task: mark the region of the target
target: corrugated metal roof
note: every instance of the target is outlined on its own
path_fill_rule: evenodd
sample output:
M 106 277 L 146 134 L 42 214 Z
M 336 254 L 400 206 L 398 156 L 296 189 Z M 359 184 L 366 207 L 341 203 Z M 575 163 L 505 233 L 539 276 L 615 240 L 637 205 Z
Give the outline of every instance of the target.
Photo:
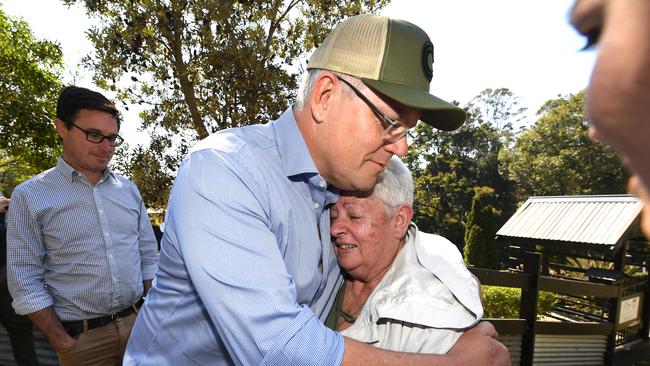
M 558 335 L 536 334 L 535 339 L 533 362 L 534 366 L 544 365 L 561 366 L 592 365 L 596 366 L 605 365 L 604 361 L 607 343 L 607 335 Z M 521 335 L 504 335 L 500 333 L 497 339 L 507 347 L 510 353 L 512 365 L 519 365 L 521 362 L 521 343 L 522 339 Z
M 641 212 L 643 204 L 637 197 L 630 195 L 599 195 L 597 196 L 564 196 L 530 197 L 516 212 L 497 233 L 498 236 L 527 238 L 613 245 L 618 241 Z

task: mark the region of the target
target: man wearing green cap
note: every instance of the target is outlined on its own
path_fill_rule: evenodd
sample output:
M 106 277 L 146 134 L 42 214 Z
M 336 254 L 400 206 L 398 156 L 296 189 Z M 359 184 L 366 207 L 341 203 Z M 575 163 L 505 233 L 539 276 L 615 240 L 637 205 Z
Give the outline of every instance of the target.
M 492 338 L 497 332 L 486 322 L 467 332 L 447 355 L 419 355 L 386 351 L 341 336 L 323 325 L 342 279 L 330 241 L 329 207 L 338 200 L 339 189 L 370 191 L 393 155 L 403 156 L 407 151 L 406 135 L 419 119 L 445 131 L 461 126 L 466 114 L 460 109 L 428 93 L 434 49 L 425 32 L 410 23 L 372 15 L 362 15 L 348 19 L 333 30 L 309 61 L 308 73 L 295 103 L 276 122 L 222 131 L 198 143 L 180 167 L 171 195 L 157 278 L 133 330 L 124 361 L 125 365 L 195 364 L 208 365 L 324 365 L 344 364 L 501 365 L 509 364 L 508 350 Z

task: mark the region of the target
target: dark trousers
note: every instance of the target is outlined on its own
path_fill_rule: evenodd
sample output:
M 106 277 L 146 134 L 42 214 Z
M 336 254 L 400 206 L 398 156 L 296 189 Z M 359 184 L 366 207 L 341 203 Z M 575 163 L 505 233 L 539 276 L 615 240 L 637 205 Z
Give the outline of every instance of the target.
M 5 274 L 5 268 L 2 268 L 2 274 L 0 274 L 0 322 L 6 329 L 9 335 L 13 353 L 16 363 L 21 366 L 39 365 L 35 354 L 33 338 L 33 326 L 31 321 L 24 316 L 17 315 L 11 305 L 12 299 L 8 290 Z

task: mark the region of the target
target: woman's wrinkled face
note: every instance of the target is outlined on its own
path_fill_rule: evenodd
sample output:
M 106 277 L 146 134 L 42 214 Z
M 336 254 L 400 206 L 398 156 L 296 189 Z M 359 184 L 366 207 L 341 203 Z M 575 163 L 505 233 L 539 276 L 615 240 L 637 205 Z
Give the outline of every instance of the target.
M 342 193 L 340 199 L 330 210 L 332 243 L 340 266 L 355 280 L 367 282 L 382 276 L 389 269 L 401 245 L 401 235 L 396 229 L 395 218 L 388 215 L 384 204 L 373 197 L 358 197 Z

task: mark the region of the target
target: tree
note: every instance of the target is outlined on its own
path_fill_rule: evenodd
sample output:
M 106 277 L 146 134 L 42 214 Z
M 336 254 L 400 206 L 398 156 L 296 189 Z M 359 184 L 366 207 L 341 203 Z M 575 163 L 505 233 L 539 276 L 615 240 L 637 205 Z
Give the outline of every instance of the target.
M 0 180 L 0 188 L 6 192 L 12 189 L 15 184 L 38 172 L 54 165 L 61 151 L 52 119 L 55 113 L 56 101 L 62 86 L 59 78 L 63 67 L 62 52 L 59 45 L 46 40 L 39 40 L 34 37 L 27 23 L 9 16 L 0 9 Z
M 561 195 L 626 193 L 625 186 L 627 178 L 627 172 L 617 156 L 611 149 L 592 140 L 588 135 L 588 127 L 584 111 L 584 92 L 548 101 L 543 105 L 538 113 L 540 117 L 533 127 L 520 134 L 512 151 L 504 152 L 502 158 L 508 161 L 509 171 L 518 186 L 518 198 L 521 202 L 527 197 L 533 195 Z
M 169 196 L 173 178 L 167 173 L 179 165 L 180 156 L 175 161 L 173 156 L 163 156 L 161 139 L 155 139 L 148 148 L 142 146 L 138 146 L 128 153 L 128 146 L 122 150 L 122 153 L 115 155 L 113 165 L 115 169 L 123 172 L 131 180 L 137 184 L 143 200 L 149 208 L 161 210 L 167 206 L 167 200 Z
M 472 114 L 481 122 L 489 122 L 496 130 L 500 132 L 506 137 L 511 137 L 509 132 L 514 128 L 514 125 L 521 123 L 524 119 L 524 115 L 526 108 L 519 106 L 520 98 L 516 96 L 507 88 L 501 88 L 493 89 L 489 88 L 484 90 L 478 95 L 471 100 L 468 106 Z
M 85 65 L 93 69 L 95 82 L 101 87 L 118 91 L 118 98 L 126 102 L 141 104 L 147 108 L 141 115 L 144 128 L 148 128 L 154 139 L 160 139 L 163 153 L 175 157 L 192 142 L 220 129 L 269 121 L 285 110 L 296 89 L 298 74 L 302 71 L 301 58 L 319 44 L 330 29 L 345 17 L 364 12 L 375 12 L 386 4 L 389 0 L 361 0 L 353 1 L 331 0 L 168 0 L 61 0 L 66 4 L 83 3 L 90 15 L 96 17 L 98 26 L 87 32 L 96 51 L 84 60 Z
M 495 269 L 500 269 L 500 255 L 501 251 L 497 244 L 495 239 L 497 228 L 497 224 L 496 220 L 500 213 L 494 206 L 495 199 L 494 190 L 489 187 L 475 187 L 472 202 L 471 210 L 467 216 L 467 222 L 465 230 L 465 235 L 464 258 L 466 263 L 480 268 Z
M 518 121 L 523 111 L 519 106 L 517 98 L 507 89 L 487 89 L 469 103 L 465 108 L 468 113 L 467 121 L 459 130 L 450 133 L 436 130 L 424 124 L 419 124 L 416 128 L 416 136 L 405 159 L 413 173 L 415 186 L 414 219 L 421 230 L 439 233 L 453 242 L 462 249 L 464 240 L 466 214 L 470 209 L 475 187 L 492 187 L 496 198 L 496 208 L 507 217 L 514 211 L 515 203 L 513 192 L 514 185 L 498 157 L 501 150 L 507 146 L 511 138 L 510 126 L 513 121 Z

